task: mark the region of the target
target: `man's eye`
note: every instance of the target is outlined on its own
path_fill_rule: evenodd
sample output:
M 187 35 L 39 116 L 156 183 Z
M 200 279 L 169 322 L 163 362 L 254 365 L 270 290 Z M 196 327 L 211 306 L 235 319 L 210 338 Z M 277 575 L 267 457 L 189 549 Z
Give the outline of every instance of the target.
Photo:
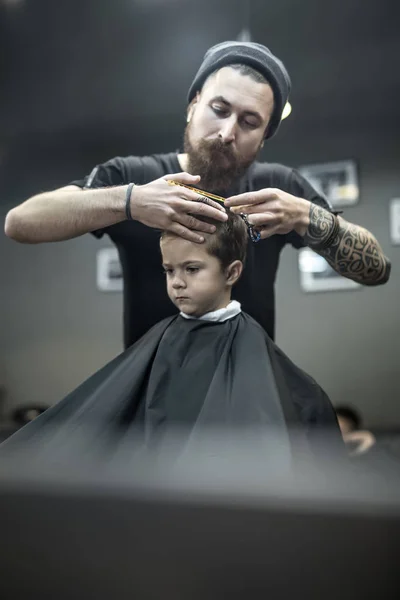
M 251 129 L 254 129 L 258 127 L 258 124 L 254 122 L 250 121 L 244 121 L 245 126 Z
M 216 106 L 212 106 L 212 110 L 219 116 L 223 116 L 227 114 L 227 110 L 220 107 Z

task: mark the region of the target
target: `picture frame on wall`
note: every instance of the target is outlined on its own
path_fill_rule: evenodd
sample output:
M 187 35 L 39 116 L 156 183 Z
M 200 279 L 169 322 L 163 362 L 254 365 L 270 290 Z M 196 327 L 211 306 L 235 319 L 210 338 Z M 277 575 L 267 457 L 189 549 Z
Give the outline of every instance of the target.
M 342 276 L 335 271 L 324 258 L 319 255 L 308 248 L 303 248 L 299 250 L 299 268 L 301 289 L 307 293 L 343 290 L 353 290 L 363 287 L 359 284 Z
M 105 292 L 123 292 L 123 282 L 122 269 L 118 253 L 116 248 L 102 248 L 97 253 L 97 274 L 96 272 L 97 286 L 98 290 Z
M 333 162 L 299 166 L 298 170 L 303 177 L 320 193 L 325 197 L 334 209 L 353 205 L 358 203 L 359 199 L 359 188 L 357 168 L 355 161 L 351 160 L 345 160 Z
M 391 243 L 394 245 L 400 245 L 400 198 L 393 198 L 390 202 L 390 233 Z

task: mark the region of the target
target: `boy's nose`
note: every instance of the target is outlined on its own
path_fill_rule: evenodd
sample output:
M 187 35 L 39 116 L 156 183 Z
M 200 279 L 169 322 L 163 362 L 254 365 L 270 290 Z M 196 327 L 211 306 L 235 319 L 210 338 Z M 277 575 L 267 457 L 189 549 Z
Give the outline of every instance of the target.
M 172 283 L 172 287 L 175 289 L 177 289 L 185 287 L 185 283 L 183 279 L 181 277 L 177 277 L 175 276 Z

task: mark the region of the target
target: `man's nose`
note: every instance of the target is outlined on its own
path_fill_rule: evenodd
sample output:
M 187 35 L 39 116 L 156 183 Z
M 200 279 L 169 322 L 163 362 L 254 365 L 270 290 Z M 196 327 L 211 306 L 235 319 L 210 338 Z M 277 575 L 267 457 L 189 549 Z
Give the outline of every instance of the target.
M 231 117 L 224 119 L 221 123 L 220 129 L 218 135 L 219 139 L 225 143 L 230 143 L 235 140 L 236 132 L 236 118 L 233 114 Z

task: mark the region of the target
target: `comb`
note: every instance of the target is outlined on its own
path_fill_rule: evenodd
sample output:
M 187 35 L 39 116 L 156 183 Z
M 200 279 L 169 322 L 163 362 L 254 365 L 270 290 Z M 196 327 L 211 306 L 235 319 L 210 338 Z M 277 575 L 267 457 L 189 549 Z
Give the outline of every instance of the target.
M 172 180 L 168 180 L 168 184 L 171 185 L 175 185 L 183 187 L 192 191 L 198 194 L 208 198 L 214 200 L 223 204 L 225 203 L 225 198 L 210 193 L 191 186 L 177 182 Z
M 171 185 L 181 186 L 207 198 L 214 200 L 222 204 L 226 203 L 225 202 L 225 198 L 199 189 L 173 180 L 168 180 L 168 184 Z M 249 223 L 247 215 L 244 213 L 238 213 L 245 223 L 248 230 L 249 235 L 251 239 L 254 243 L 258 242 L 261 238 L 261 234 L 255 229 L 253 225 Z

